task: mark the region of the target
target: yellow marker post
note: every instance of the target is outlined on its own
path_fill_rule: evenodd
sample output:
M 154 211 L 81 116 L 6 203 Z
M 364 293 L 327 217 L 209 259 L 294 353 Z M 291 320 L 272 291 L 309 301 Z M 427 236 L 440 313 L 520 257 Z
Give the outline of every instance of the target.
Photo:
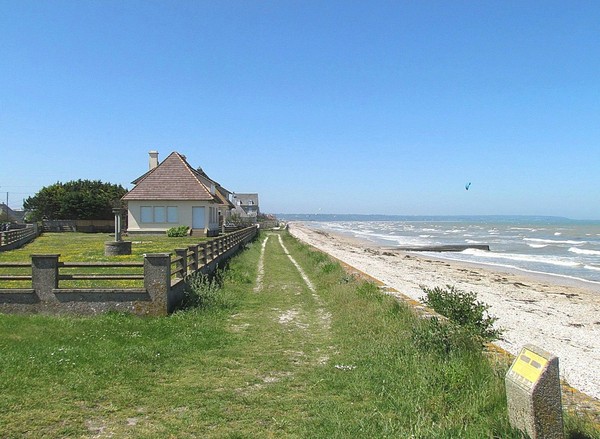
M 527 345 L 521 351 L 512 364 L 505 378 L 509 418 L 512 426 L 526 432 L 533 439 L 563 439 L 562 405 L 558 363 L 558 358 L 551 354 L 533 345 Z

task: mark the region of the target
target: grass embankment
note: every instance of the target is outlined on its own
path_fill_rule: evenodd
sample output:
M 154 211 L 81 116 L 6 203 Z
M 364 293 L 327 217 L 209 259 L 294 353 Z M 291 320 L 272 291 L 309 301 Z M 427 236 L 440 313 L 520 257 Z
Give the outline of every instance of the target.
M 283 242 L 316 289 L 312 291 L 291 259 L 286 255 L 277 234 L 264 234 L 231 262 L 218 295 L 206 307 L 186 310 L 165 318 L 145 318 L 116 314 L 89 318 L 0 315 L 0 384 L 0 437 L 157 437 L 248 438 L 252 437 L 345 438 L 521 438 L 508 424 L 504 391 L 505 364 L 491 364 L 474 344 L 463 338 L 444 342 L 438 350 L 427 321 L 418 321 L 404 305 L 380 293 L 375 285 L 351 278 L 336 263 L 283 234 Z M 568 438 L 600 437 L 591 432 L 577 434 L 579 421 L 568 418 Z M 267 236 L 263 275 L 259 275 L 261 244 Z M 427 341 L 424 349 L 415 340 Z

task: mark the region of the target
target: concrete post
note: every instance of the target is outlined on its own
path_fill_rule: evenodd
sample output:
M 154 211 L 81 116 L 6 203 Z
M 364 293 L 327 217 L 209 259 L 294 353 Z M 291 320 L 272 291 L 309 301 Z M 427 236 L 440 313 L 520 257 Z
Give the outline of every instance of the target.
M 209 264 L 214 258 L 214 250 L 213 241 L 208 241 L 206 245 L 206 264 Z
M 202 243 L 198 245 L 199 247 L 199 268 L 207 264 L 207 247 L 206 243 Z
M 531 439 L 564 439 L 562 412 L 561 393 L 558 358 L 552 354 L 533 345 L 526 345 L 515 359 L 505 378 L 509 420 L 512 426 L 527 433 Z
M 113 212 L 115 216 L 115 240 L 116 242 L 121 241 L 121 217 L 122 209 L 118 208 L 113 208 Z
M 192 245 L 188 246 L 188 248 L 192 253 L 192 263 L 191 268 L 192 272 L 194 272 L 198 270 L 199 264 L 199 246 L 198 244 L 196 245 Z
M 32 263 L 32 287 L 35 291 L 36 294 L 42 302 L 58 302 L 52 290 L 58 288 L 59 276 L 59 260 L 60 254 L 35 254 L 31 255 Z
M 127 255 L 131 254 L 131 241 L 122 241 L 121 236 L 122 223 L 121 221 L 122 209 L 118 208 L 114 208 L 113 212 L 115 216 L 115 240 L 111 241 L 105 242 L 105 256 L 110 256 Z
M 156 306 L 157 313 L 166 315 L 168 311 L 168 298 L 171 282 L 171 253 L 157 253 L 155 254 L 146 254 L 144 258 L 144 286 Z
M 179 248 L 174 250 L 177 258 L 182 258 L 180 262 L 179 263 L 179 267 L 181 271 L 175 274 L 177 278 L 182 278 L 186 276 L 187 275 L 188 267 L 187 263 L 188 265 L 187 257 L 188 249 L 186 248 Z

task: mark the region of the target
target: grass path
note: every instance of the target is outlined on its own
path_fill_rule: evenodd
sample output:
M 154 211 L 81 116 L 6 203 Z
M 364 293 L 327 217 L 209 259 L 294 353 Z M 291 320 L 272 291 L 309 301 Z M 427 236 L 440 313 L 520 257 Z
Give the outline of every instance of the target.
M 264 434 L 266 430 L 280 431 L 292 436 L 297 434 L 298 425 L 290 419 L 294 418 L 299 422 L 307 413 L 303 403 L 307 398 L 311 388 L 315 383 L 307 380 L 306 374 L 316 367 L 324 367 L 329 358 L 331 337 L 330 330 L 330 314 L 324 310 L 314 287 L 302 269 L 286 249 L 281 239 L 268 239 L 273 235 L 266 235 L 260 261 L 264 256 L 264 271 L 262 279 L 259 261 L 257 284 L 262 283 L 262 287 L 247 298 L 245 308 L 232 315 L 229 322 L 229 330 L 246 341 L 236 347 L 238 358 L 251 373 L 246 376 L 235 390 L 246 401 L 241 410 L 246 414 L 250 405 L 262 411 L 266 409 L 269 414 L 257 427 L 256 434 Z M 240 380 L 236 371 L 228 380 Z M 238 425 L 241 430 L 249 426 Z M 281 414 L 281 421 L 276 414 Z

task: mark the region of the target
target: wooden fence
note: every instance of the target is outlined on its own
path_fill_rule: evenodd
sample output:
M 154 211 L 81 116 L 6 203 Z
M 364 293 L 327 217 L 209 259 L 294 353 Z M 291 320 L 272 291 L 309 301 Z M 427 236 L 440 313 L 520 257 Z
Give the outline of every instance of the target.
M 111 310 L 120 310 L 142 315 L 165 315 L 176 309 L 184 298 L 186 276 L 198 272 L 206 274 L 212 273 L 220 263 L 228 259 L 243 246 L 254 238 L 258 232 L 256 227 L 249 227 L 185 248 L 175 249 L 174 256 L 170 253 L 145 254 L 143 262 L 61 262 L 59 254 L 31 255 L 31 263 L 0 263 L 0 268 L 14 270 L 20 274 L 0 275 L 0 281 L 24 284 L 24 288 L 0 288 L 0 312 L 25 313 L 65 313 L 94 314 Z M 75 281 L 79 283 L 76 288 L 71 285 Z M 23 274 L 30 269 L 32 274 Z M 80 284 L 90 284 L 84 288 Z

